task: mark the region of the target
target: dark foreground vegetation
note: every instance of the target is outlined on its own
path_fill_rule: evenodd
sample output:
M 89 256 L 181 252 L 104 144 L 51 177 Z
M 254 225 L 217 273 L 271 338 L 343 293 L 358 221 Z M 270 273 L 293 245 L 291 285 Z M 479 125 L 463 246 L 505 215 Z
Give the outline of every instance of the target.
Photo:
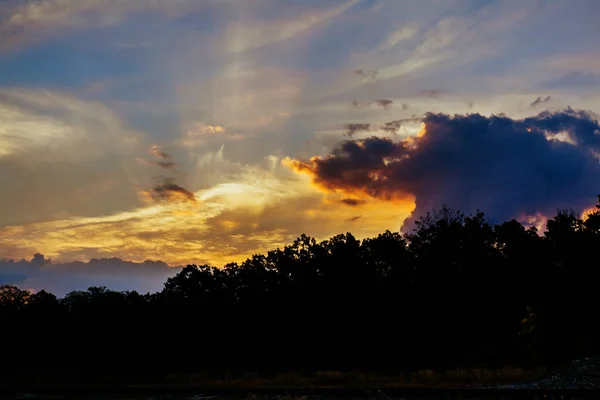
M 544 235 L 513 220 L 499 224 L 489 223 L 482 212 L 469 217 L 447 208 L 422 217 L 414 231 L 405 235 L 389 232 L 359 242 L 349 233 L 320 242 L 303 235 L 290 245 L 221 269 L 190 265 L 168 280 L 160 293 L 115 292 L 99 286 L 70 293 L 60 299 L 44 291 L 33 293 L 8 285 L 0 289 L 0 340 L 4 381 L 19 377 L 61 376 L 98 377 L 141 376 L 147 383 L 189 377 L 198 381 L 247 382 L 294 384 L 348 385 L 376 380 L 403 383 L 436 381 L 445 376 L 449 382 L 516 380 L 535 377 L 536 366 L 553 366 L 581 356 L 592 356 L 600 353 L 600 325 L 597 321 L 599 300 L 597 272 L 600 243 L 600 209 L 582 220 L 573 212 L 562 211 L 549 221 Z

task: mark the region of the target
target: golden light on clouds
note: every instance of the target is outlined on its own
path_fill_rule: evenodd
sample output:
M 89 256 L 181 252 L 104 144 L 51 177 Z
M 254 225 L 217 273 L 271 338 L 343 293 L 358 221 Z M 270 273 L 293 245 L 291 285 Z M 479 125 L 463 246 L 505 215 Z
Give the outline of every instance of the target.
M 315 167 L 315 163 L 322 159 L 317 156 L 310 158 L 310 162 L 305 162 L 286 157 L 281 160 L 282 165 L 303 176 L 309 178 L 309 182 L 313 189 L 327 195 L 337 195 L 343 198 L 355 198 L 362 203 L 371 203 L 376 202 L 382 204 L 392 204 L 409 214 L 415 209 L 415 196 L 409 193 L 395 192 L 386 193 L 377 200 L 369 194 L 368 189 L 349 185 L 331 184 L 326 181 L 317 178 Z M 388 178 L 377 171 L 370 171 L 368 175 L 371 181 L 386 181 Z M 362 142 L 356 142 L 360 146 Z
M 204 145 L 207 138 L 218 135 L 223 135 L 226 131 L 224 127 L 219 125 L 213 125 L 195 122 L 187 128 L 183 136 L 178 142 L 185 147 L 192 148 Z M 228 138 L 239 138 L 237 135 L 229 135 Z
M 402 222 L 414 208 L 414 201 L 385 201 L 369 198 L 353 196 L 356 202 L 341 202 L 348 199 L 348 194 L 328 193 L 315 189 L 307 176 L 282 176 L 263 169 L 248 167 L 235 182 L 222 183 L 193 193 L 196 202 L 182 201 L 148 202 L 145 207 L 108 216 L 92 218 L 75 218 L 16 226 L 9 226 L 0 230 L 4 243 L 3 252 L 9 252 L 12 258 L 29 258 L 37 252 L 59 261 L 85 260 L 94 257 L 118 257 L 134 261 L 160 259 L 172 265 L 192 263 L 209 263 L 218 266 L 235 261 L 239 262 L 252 255 L 286 245 L 304 232 L 321 240 L 349 230 L 358 237 L 372 236 L 386 229 L 398 230 Z
M 585 209 L 581 214 L 581 218 L 585 221 L 590 215 L 595 213 L 600 212 L 600 210 L 595 206 Z

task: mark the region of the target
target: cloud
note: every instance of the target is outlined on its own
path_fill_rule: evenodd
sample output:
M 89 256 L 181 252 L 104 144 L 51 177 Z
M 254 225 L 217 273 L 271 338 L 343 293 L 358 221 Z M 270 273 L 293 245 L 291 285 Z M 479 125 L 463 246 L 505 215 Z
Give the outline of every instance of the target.
M 546 98 L 538 97 L 529 105 L 532 107 L 534 107 L 540 104 L 546 103 L 550 101 L 551 100 L 551 96 L 547 96 L 545 97 Z
M 354 101 L 352 101 L 351 105 L 355 108 L 364 108 L 369 107 L 374 104 L 388 111 L 393 103 L 393 101 L 388 99 L 379 99 L 373 101 L 369 100 L 364 102 Z
M 347 135 L 351 137 L 358 132 L 367 131 L 369 131 L 371 124 L 365 123 L 350 123 L 345 126 L 346 132 L 347 130 Z
M 387 34 L 382 35 L 382 41 L 372 46 L 372 50 L 354 52 L 352 65 L 377 70 L 377 82 L 388 81 L 388 85 L 404 88 L 413 85 L 418 81 L 429 84 L 433 81 L 448 82 L 447 72 L 464 72 L 463 80 L 472 79 L 472 74 L 466 72 L 465 66 L 482 58 L 496 59 L 499 49 L 507 49 L 514 43 L 521 43 L 523 34 L 519 34 L 519 41 L 515 41 L 515 32 L 521 32 L 525 23 L 533 30 L 532 20 L 540 18 L 540 9 L 535 5 L 528 5 L 517 7 L 500 2 L 491 2 L 475 7 L 466 7 L 465 2 L 437 2 L 436 7 L 423 8 L 415 3 L 407 4 L 390 2 L 383 6 L 376 18 L 368 22 L 380 24 L 384 28 L 371 28 L 374 32 L 388 27 Z M 342 82 L 332 92 L 337 93 L 354 90 L 369 80 L 363 78 L 362 82 Z M 404 41 L 400 44 L 396 44 L 396 38 Z M 398 31 L 398 24 L 404 27 Z
M 428 114 L 422 119 L 424 128 L 419 135 L 396 142 L 389 139 L 376 137 L 341 142 L 326 156 L 313 158 L 309 161 L 291 160 L 287 163 L 293 170 L 310 175 L 315 184 L 327 191 L 366 196 L 392 201 L 414 196 L 417 205 L 411 217 L 405 222 L 404 229 L 410 228 L 415 218 L 443 204 L 472 213 L 478 208 L 487 212 L 494 218 L 502 220 L 523 215 L 552 215 L 559 208 L 572 206 L 581 210 L 593 204 L 600 189 L 600 165 L 594 154 L 600 147 L 600 127 L 596 118 L 590 112 L 568 109 L 558 112 L 545 112 L 532 117 L 518 120 L 502 116 Z M 573 144 L 549 138 L 565 131 L 573 140 Z
M 393 103 L 393 101 L 388 99 L 378 99 L 380 100 L 376 100 L 375 103 L 376 104 L 379 106 L 380 106 L 386 110 L 388 110 L 391 106 Z
M 352 137 L 358 133 L 364 132 L 368 132 L 378 130 L 391 134 L 396 135 L 400 129 L 404 126 L 408 124 L 417 122 L 421 122 L 422 118 L 414 115 L 412 117 L 389 121 L 385 122 L 382 124 L 360 123 L 350 123 L 345 125 L 344 127 L 347 136 Z
M 48 220 L 68 216 L 96 216 L 131 208 L 141 204 L 138 197 L 136 185 L 145 175 L 135 160 L 143 154 L 143 147 L 139 145 L 145 135 L 130 128 L 111 110 L 100 104 L 79 99 L 67 94 L 45 90 L 17 89 L 0 89 L 0 185 L 5 195 L 0 196 L 0 226 Z
M 152 188 L 148 194 L 150 198 L 156 201 L 167 202 L 188 202 L 195 203 L 197 200 L 194 194 L 188 190 L 177 184 L 175 182 L 174 178 L 168 177 L 158 177 L 159 182 Z
M 171 169 L 178 165 L 176 163 L 172 161 L 153 161 L 153 163 L 165 169 Z
M 17 285 L 22 288 L 28 288 L 38 290 L 45 290 L 62 297 L 68 292 L 74 290 L 85 290 L 92 286 L 104 286 L 114 290 L 135 290 L 142 293 L 160 291 L 166 279 L 173 276 L 180 271 L 181 267 L 169 267 L 165 262 L 148 260 L 137 263 L 116 258 L 94 258 L 86 262 L 79 262 L 57 263 L 45 258 L 42 254 L 36 253 L 30 261 L 0 260 L 0 285 L 5 284 Z
M 170 155 L 162 150 L 159 146 L 155 145 L 153 145 L 150 150 L 150 153 L 155 156 L 164 160 L 170 160 L 172 159 L 171 155 Z
M 361 108 L 370 107 L 372 103 L 371 101 L 362 102 L 356 101 L 352 101 L 352 103 L 351 103 L 354 108 Z
M 266 20 L 248 22 L 243 19 L 227 27 L 226 32 L 224 36 L 226 41 L 225 50 L 230 53 L 239 53 L 259 48 L 271 44 L 291 39 L 316 27 L 325 24 L 334 18 L 340 15 L 360 1 L 358 0 L 348 0 L 336 7 L 332 7 L 327 9 L 305 9 L 301 14 L 292 17 L 282 18 L 272 21 L 264 21 Z M 246 13 L 250 10 L 244 7 L 244 12 Z
M 226 132 L 225 127 L 218 125 L 213 125 L 198 122 L 190 124 L 189 128 L 185 132 L 183 138 L 179 140 L 179 144 L 180 144 L 191 149 L 197 147 L 205 145 L 208 139 L 216 137 L 232 139 L 239 139 L 243 138 L 242 136 L 229 134 L 225 136 Z
M 160 259 L 172 265 L 200 264 L 209 263 L 218 267 L 230 262 L 240 262 L 249 256 L 288 244 L 304 232 L 321 240 L 350 229 L 359 238 L 373 236 L 387 229 L 396 230 L 414 207 L 412 199 L 404 203 L 393 203 L 357 195 L 351 198 L 363 201 L 355 207 L 340 207 L 340 200 L 351 197 L 327 193 L 312 184 L 309 177 L 297 175 L 284 166 L 285 162 L 279 158 L 276 163 L 264 159 L 264 167 L 231 162 L 224 157 L 222 151 L 198 161 L 198 170 L 213 176 L 213 171 L 219 172 L 219 182 L 194 192 L 197 201 L 151 201 L 144 207 L 103 216 L 83 218 L 72 217 L 43 222 L 0 228 L 0 258 L 30 258 L 33 253 L 41 253 L 54 260 L 53 264 L 62 264 L 77 260 L 102 259 L 114 257 L 140 262 L 147 259 Z M 359 214 L 369 216 L 367 224 L 353 224 L 349 219 Z M 31 288 L 41 288 L 32 284 Z
M 395 47 L 400 42 L 411 38 L 418 33 L 418 28 L 414 25 L 408 25 L 400 29 L 389 34 L 387 38 L 378 49 L 379 51 L 384 50 L 388 51 Z
M 403 126 L 409 123 L 420 122 L 421 118 L 413 115 L 412 117 L 389 121 L 384 123 L 380 128 L 381 130 L 390 134 L 397 134 L 399 129 Z
M 365 201 L 360 199 L 346 198 L 344 198 L 340 200 L 340 203 L 350 206 L 355 207 L 360 205 L 365 204 Z
M 369 71 L 361 69 L 357 69 L 353 71 L 353 73 L 361 77 L 370 79 L 374 80 L 378 80 L 378 71 L 376 70 L 371 70 Z
M 178 164 L 172 160 L 172 156 L 165 152 L 157 145 L 153 145 L 150 150 L 150 153 L 160 159 L 157 161 L 149 161 L 149 163 L 160 166 L 161 168 L 168 169 L 173 169 Z
M 350 229 L 359 235 L 375 234 L 384 229 L 397 229 L 414 206 L 411 192 L 375 197 L 354 187 L 334 192 L 310 182 L 312 175 L 283 174 L 279 162 L 284 155 L 308 162 L 313 155 L 323 155 L 343 138 L 347 122 L 369 127 L 351 134 L 357 144 L 371 135 L 390 138 L 391 143 L 406 142 L 411 158 L 426 157 L 413 148 L 427 136 L 403 139 L 417 131 L 424 112 L 449 113 L 478 112 L 487 116 L 504 110 L 516 122 L 539 111 L 528 106 L 540 94 L 552 93 L 552 106 L 594 107 L 598 100 L 593 84 L 573 90 L 571 82 L 555 89 L 537 83 L 557 80 L 574 70 L 591 74 L 600 59 L 591 51 L 593 20 L 572 28 L 542 29 L 543 21 L 585 17 L 584 6 L 542 7 L 495 2 L 472 6 L 462 1 L 436 0 L 435 7 L 423 7 L 419 1 L 383 2 L 366 12 L 369 0 L 335 15 L 348 1 L 210 0 L 61 0 L 37 1 L 13 0 L 0 19 L 1 51 L 7 67 L 6 83 L 51 88 L 64 87 L 105 104 L 77 99 L 72 95 L 42 90 L 0 90 L 0 256 L 29 258 L 38 251 L 57 261 L 113 257 L 142 261 L 150 256 L 171 263 L 207 261 L 218 265 L 284 244 L 302 232 L 324 237 Z M 367 177 L 383 185 L 389 169 L 403 161 L 433 186 L 442 184 L 446 173 L 454 183 L 455 166 L 476 155 L 457 152 L 457 163 L 444 160 L 446 151 L 419 169 L 405 155 L 385 157 L 381 171 L 373 169 Z M 550 145 L 580 148 L 586 140 L 569 130 L 542 133 Z M 54 44 L 39 43 L 61 37 L 68 41 L 44 71 L 28 63 L 56 50 Z M 163 158 L 147 155 L 150 144 L 160 144 L 173 158 Z M 100 52 L 100 62 L 90 66 L 76 62 L 92 51 Z M 442 89 L 452 94 L 433 101 L 421 89 Z M 151 181 L 156 172 L 175 176 L 169 181 Z M 389 110 L 375 103 L 376 98 L 394 101 Z M 144 51 L 115 51 L 117 47 L 144 46 Z M 24 51 L 5 54 L 5 50 L 36 43 Z M 488 211 L 485 204 L 468 203 L 457 194 L 457 204 L 473 204 Z M 46 4 L 39 14 L 27 4 Z M 359 200 L 362 204 L 344 206 L 343 199 Z M 419 208 L 427 198 L 419 185 Z M 444 162 L 450 164 L 434 173 L 429 170 Z M 525 168 L 518 180 L 535 173 Z M 346 174 L 345 179 L 354 178 L 358 171 Z M 509 163 L 498 161 L 501 171 Z M 514 12 L 526 17 L 511 19 Z M 152 33 L 142 27 L 156 26 Z
M 281 137 L 281 132 L 290 116 L 297 108 L 298 98 L 304 90 L 306 80 L 304 72 L 287 68 L 276 68 L 253 61 L 237 61 L 224 64 L 224 67 L 211 76 L 199 78 L 196 70 L 188 76 L 180 75 L 181 85 L 178 93 L 183 109 L 181 113 L 183 117 L 182 126 L 184 131 L 179 143 L 191 150 L 210 144 L 220 145 L 224 141 L 235 142 L 247 152 L 249 146 L 257 145 L 264 150 L 264 146 L 258 141 L 249 141 L 245 139 L 277 133 Z
M 196 203 L 197 199 L 193 193 L 175 182 L 175 178 L 159 175 L 154 178 L 156 182 L 150 191 L 140 191 L 141 196 L 148 203 L 156 202 L 171 203 L 179 203 L 183 202 Z M 153 145 L 150 149 L 150 153 L 159 159 L 158 161 L 148 161 L 149 164 L 157 165 L 164 169 L 172 169 L 178 164 L 173 161 L 173 157 L 157 145 Z
M 175 18 L 204 7 L 215 2 L 211 0 L 198 1 L 194 0 L 176 0 L 168 2 L 143 0 L 30 0 L 14 2 L 5 7 L 4 12 L 6 16 L 0 23 L 0 36 L 2 40 L 0 44 L 0 52 L 52 38 L 73 30 L 98 27 L 115 26 L 131 15 L 146 13 L 151 13 L 167 18 Z

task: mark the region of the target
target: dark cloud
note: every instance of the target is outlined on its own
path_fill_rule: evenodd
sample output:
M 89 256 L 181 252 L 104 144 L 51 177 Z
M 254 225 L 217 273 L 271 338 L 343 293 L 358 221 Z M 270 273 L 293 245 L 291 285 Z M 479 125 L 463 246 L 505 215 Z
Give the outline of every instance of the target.
M 345 133 L 350 137 L 352 137 L 355 133 L 365 131 L 369 131 L 371 127 L 371 124 L 365 123 L 353 123 L 345 125 L 345 128 L 347 132 Z
M 409 118 L 405 118 L 386 122 L 381 125 L 375 125 L 367 123 L 353 123 L 345 125 L 346 135 L 352 137 L 359 132 L 367 132 L 373 129 L 379 129 L 390 134 L 397 134 L 398 130 L 404 125 L 408 123 L 421 122 L 423 118 L 414 115 Z
M 552 134 L 556 134 L 562 132 L 567 132 L 571 138 L 579 145 L 597 152 L 600 151 L 600 130 L 597 116 L 589 111 L 579 110 L 575 110 L 570 107 L 562 111 L 554 112 L 545 111 L 540 113 L 535 117 L 523 119 L 524 124 L 537 127 L 539 129 L 545 130 Z
M 416 210 L 405 223 L 404 229 L 410 229 L 416 217 L 445 204 L 469 213 L 479 209 L 486 211 L 494 219 L 508 219 L 524 214 L 532 215 L 538 213 L 553 215 L 558 208 L 573 207 L 581 210 L 595 203 L 596 196 L 600 191 L 600 164 L 595 155 L 600 152 L 600 127 L 596 118 L 589 112 L 569 108 L 560 112 L 544 112 L 534 117 L 518 120 L 502 116 L 427 114 L 421 119 L 425 125 L 425 134 L 398 142 L 385 138 L 375 137 L 359 140 L 344 140 L 326 157 L 314 157 L 309 161 L 295 161 L 293 165 L 296 169 L 311 173 L 316 184 L 328 189 L 353 193 L 360 192 L 376 198 L 390 199 L 411 196 L 416 197 Z M 566 131 L 577 144 L 547 139 L 548 135 L 557 134 Z
M 546 97 L 542 99 L 542 97 L 538 97 L 529 105 L 532 107 L 534 107 L 540 104 L 546 103 L 550 101 L 551 100 L 551 96 L 546 96 Z
M 376 104 L 379 106 L 380 106 L 386 110 L 388 110 L 391 106 L 393 103 L 393 101 L 388 99 L 378 99 L 380 100 L 376 100 L 375 103 Z
M 175 183 L 175 179 L 168 177 L 161 177 L 156 178 L 161 181 L 155 185 L 150 192 L 150 196 L 157 201 L 173 202 L 184 201 L 195 202 L 196 199 L 193 193 Z
M 340 200 L 340 203 L 350 206 L 355 207 L 359 206 L 366 203 L 364 200 L 349 198 L 345 198 Z
M 376 80 L 378 79 L 378 72 L 377 70 L 373 70 L 367 71 L 362 69 L 358 69 L 352 72 L 355 72 L 353 73 L 364 78 L 368 78 Z
M 148 194 L 154 201 L 171 202 L 179 202 L 183 201 L 192 202 L 196 201 L 194 194 L 176 183 L 174 178 L 160 175 L 154 178 L 158 181 L 157 182 Z M 157 165 L 165 169 L 172 169 L 178 164 L 172 161 L 172 156 L 164 151 L 157 145 L 151 147 L 150 153 L 160 159 L 157 161 L 150 161 L 150 163 Z
M 161 160 L 155 161 L 150 161 L 150 163 L 157 165 L 165 169 L 173 169 L 178 164 L 172 161 L 172 156 L 164 151 L 160 147 L 155 145 L 150 148 L 150 153 Z
M 381 99 L 373 101 L 369 100 L 364 102 L 354 101 L 351 103 L 354 108 L 364 108 L 369 107 L 374 104 L 387 110 L 390 108 L 393 103 L 393 101 L 388 99 Z
M 164 262 L 147 260 L 139 263 L 123 260 L 118 258 L 92 259 L 88 262 L 55 263 L 40 254 L 35 254 L 30 261 L 0 260 L 0 285 L 5 284 L 17 285 L 25 289 L 46 290 L 61 296 L 72 290 L 85 290 L 91 286 L 105 286 L 114 290 L 136 290 L 143 293 L 160 291 L 167 278 L 173 276 L 180 271 L 182 267 L 170 267 Z
M 359 215 L 357 216 L 352 217 L 347 220 L 349 222 L 354 222 L 362 218 L 363 217 Z

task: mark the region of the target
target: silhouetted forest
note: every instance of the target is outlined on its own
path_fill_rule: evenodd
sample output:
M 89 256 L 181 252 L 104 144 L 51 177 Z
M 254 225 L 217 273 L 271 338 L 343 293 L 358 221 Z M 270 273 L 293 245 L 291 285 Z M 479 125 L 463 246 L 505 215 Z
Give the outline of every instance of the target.
M 544 235 L 514 220 L 492 225 L 483 213 L 468 216 L 446 207 L 420 218 L 414 231 L 404 234 L 388 231 L 376 237 L 359 241 L 348 232 L 321 242 L 303 235 L 290 245 L 222 268 L 190 265 L 166 282 L 160 293 L 115 292 L 100 286 L 70 293 L 60 299 L 44 290 L 33 294 L 13 286 L 3 286 L 0 292 L 0 340 L 4 370 L 14 371 L 85 371 L 157 373 L 180 371 L 237 369 L 242 370 L 393 369 L 444 368 L 457 366 L 548 365 L 577 357 L 599 354 L 600 325 L 596 321 L 599 302 L 597 268 L 600 245 L 600 204 L 597 211 L 582 219 L 573 211 L 561 211 L 549 221 Z

